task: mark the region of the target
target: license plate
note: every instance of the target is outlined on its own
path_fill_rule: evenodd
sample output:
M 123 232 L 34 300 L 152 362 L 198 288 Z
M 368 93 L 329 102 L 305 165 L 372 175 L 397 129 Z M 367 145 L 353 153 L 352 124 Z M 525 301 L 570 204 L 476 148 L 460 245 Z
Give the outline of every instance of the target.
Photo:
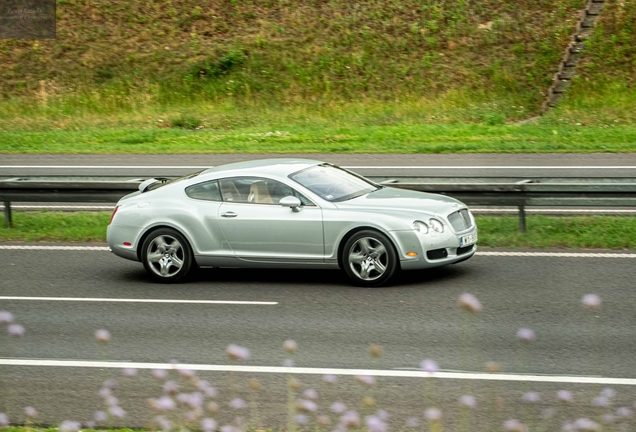
M 474 232 L 460 237 L 460 247 L 471 245 L 477 242 L 477 233 L 476 231 Z

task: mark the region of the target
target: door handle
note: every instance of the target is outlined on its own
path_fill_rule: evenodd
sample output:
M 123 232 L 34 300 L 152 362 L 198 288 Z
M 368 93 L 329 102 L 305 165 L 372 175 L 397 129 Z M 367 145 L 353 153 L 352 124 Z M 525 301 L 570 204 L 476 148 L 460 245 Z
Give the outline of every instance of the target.
M 221 216 L 227 218 L 232 218 L 237 216 L 238 215 L 234 212 L 224 212 L 226 213 L 222 213 Z

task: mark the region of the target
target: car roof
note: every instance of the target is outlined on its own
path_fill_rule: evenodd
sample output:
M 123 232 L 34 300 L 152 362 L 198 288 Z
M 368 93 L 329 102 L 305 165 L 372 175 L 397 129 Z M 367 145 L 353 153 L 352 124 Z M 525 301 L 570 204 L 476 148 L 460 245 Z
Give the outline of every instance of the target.
M 201 175 L 217 175 L 220 173 L 232 175 L 243 175 L 248 174 L 252 175 L 263 174 L 273 174 L 279 176 L 287 176 L 293 173 L 306 168 L 324 163 L 323 161 L 298 158 L 271 158 L 269 159 L 261 159 L 239 162 L 216 166 L 204 171 Z

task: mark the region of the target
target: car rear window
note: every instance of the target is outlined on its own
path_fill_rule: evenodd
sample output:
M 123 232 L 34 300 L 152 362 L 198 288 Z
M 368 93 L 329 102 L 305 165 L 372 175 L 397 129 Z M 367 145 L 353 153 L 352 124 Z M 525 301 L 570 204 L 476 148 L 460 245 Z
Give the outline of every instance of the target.
M 186 194 L 191 198 L 200 200 L 213 201 L 221 201 L 221 196 L 218 184 L 216 180 L 206 182 L 197 184 L 190 186 L 185 189 Z

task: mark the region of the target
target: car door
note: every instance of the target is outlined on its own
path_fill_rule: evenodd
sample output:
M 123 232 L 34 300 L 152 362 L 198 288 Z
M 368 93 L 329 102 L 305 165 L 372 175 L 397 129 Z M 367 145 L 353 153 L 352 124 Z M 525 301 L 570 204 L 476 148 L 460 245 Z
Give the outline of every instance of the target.
M 322 212 L 320 208 L 294 189 L 284 183 L 271 179 L 259 177 L 234 177 L 219 180 L 223 201 L 219 209 L 218 219 L 225 238 L 236 256 L 243 260 L 266 262 L 322 262 L 324 255 Z M 280 199 L 290 195 L 298 197 L 303 205 L 295 211 L 279 204 Z

